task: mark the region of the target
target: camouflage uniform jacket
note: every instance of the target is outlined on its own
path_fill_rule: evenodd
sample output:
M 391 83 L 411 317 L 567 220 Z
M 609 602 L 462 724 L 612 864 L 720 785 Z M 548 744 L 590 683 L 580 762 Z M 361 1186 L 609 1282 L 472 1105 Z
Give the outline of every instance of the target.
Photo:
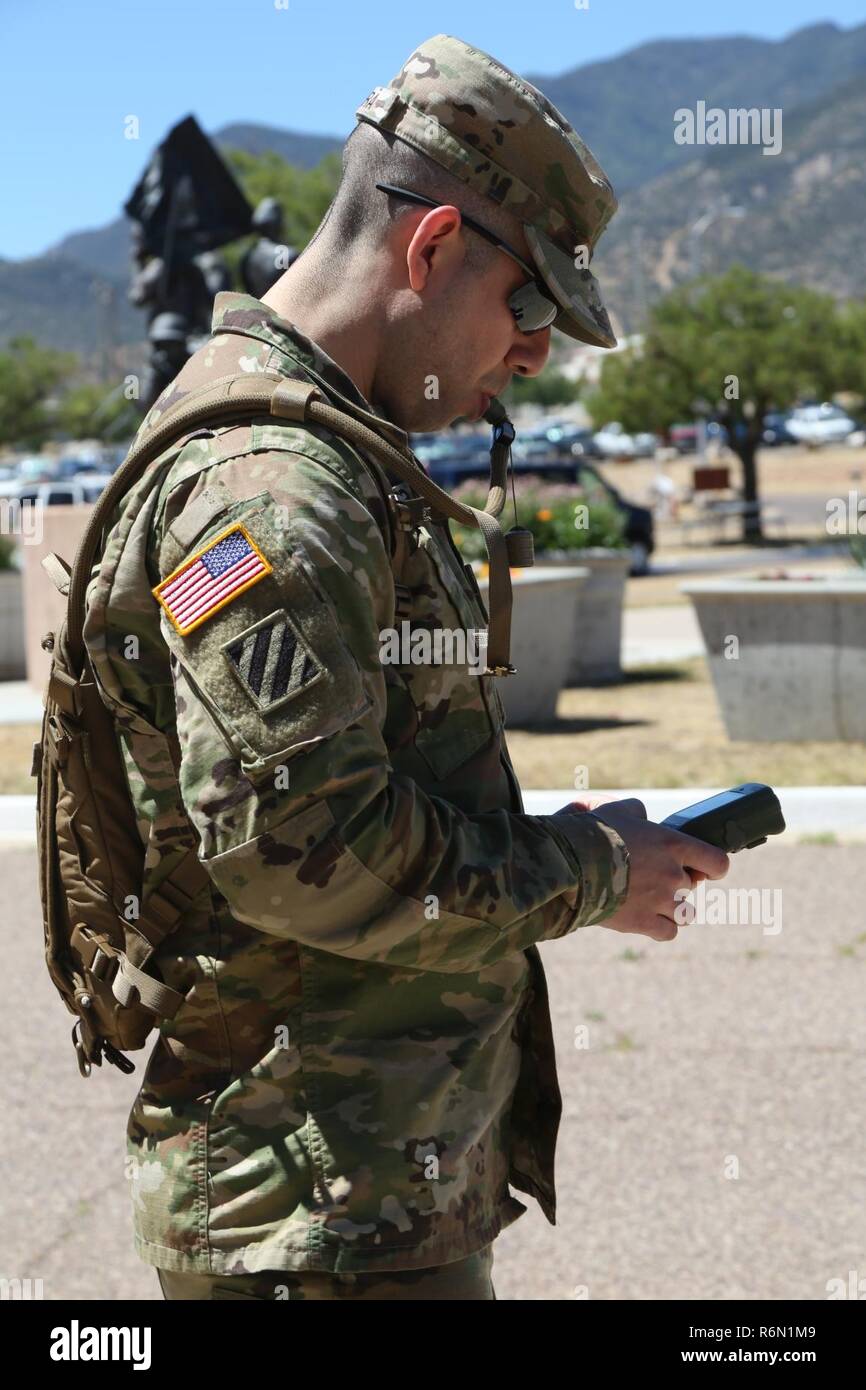
M 493 681 L 454 664 L 387 665 L 380 658 L 380 633 L 395 627 L 395 592 L 381 491 L 351 446 L 317 425 L 263 420 L 211 430 L 151 464 L 108 521 L 103 557 L 88 586 L 85 634 L 102 694 L 112 704 L 145 853 L 143 901 L 173 865 L 193 831 L 210 882 L 155 958 L 163 980 L 185 996 L 175 1019 L 163 1023 L 128 1123 L 137 1253 L 146 1261 L 173 1270 L 243 1273 L 274 1269 L 350 1271 L 415 1268 L 457 1260 L 488 1244 L 526 1210 L 507 1184 L 534 1196 L 554 1222 L 554 1147 L 561 1109 L 545 980 L 536 942 L 556 938 L 615 911 L 627 888 L 627 854 L 616 832 L 586 813 L 526 816 L 503 737 L 503 709 Z M 153 407 L 143 429 L 176 397 L 207 380 L 244 370 L 315 380 L 334 402 L 363 410 L 395 434 L 339 367 L 303 334 L 250 296 L 222 292 L 216 299 L 212 334 Z M 403 580 L 409 594 L 411 628 L 486 629 L 487 613 L 445 525 L 428 522 L 413 530 Z M 171 620 L 151 590 L 225 533 L 259 553 L 259 572 L 199 621 Z M 172 740 L 179 771 L 164 754 Z

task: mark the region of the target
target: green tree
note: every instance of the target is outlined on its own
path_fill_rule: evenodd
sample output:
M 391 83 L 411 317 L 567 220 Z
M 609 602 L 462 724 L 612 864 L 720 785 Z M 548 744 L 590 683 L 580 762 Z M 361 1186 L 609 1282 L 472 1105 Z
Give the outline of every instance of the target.
M 501 398 L 506 407 L 531 402 L 546 406 L 552 406 L 573 402 L 579 397 L 579 388 L 576 382 L 554 368 L 547 368 L 537 376 L 532 378 L 515 376 Z
M 840 361 L 840 384 L 859 398 L 859 411 L 866 411 L 866 298 L 849 302 L 840 312 L 840 328 L 838 350 Z
M 28 448 L 39 448 L 52 432 L 52 416 L 49 403 L 58 385 L 72 373 L 78 363 L 75 355 L 39 346 L 30 336 L 11 339 L 6 352 L 0 353 L 0 445 L 14 444 Z
M 827 397 L 844 384 L 844 362 L 840 347 L 840 314 L 832 297 L 804 287 L 791 286 L 736 264 L 720 277 L 701 277 L 680 287 L 652 307 L 641 347 L 625 350 L 604 362 L 598 389 L 585 403 L 596 424 L 617 419 L 628 429 L 665 430 L 679 420 L 710 414 L 727 428 L 730 446 L 741 463 L 743 499 L 758 502 L 757 455 L 765 412 L 773 408 L 784 410 L 804 396 Z M 744 539 L 751 541 L 763 539 L 758 511 L 743 516 Z
M 225 155 L 253 207 L 264 197 L 271 196 L 280 200 L 284 214 L 284 236 L 286 243 L 302 251 L 318 227 L 338 187 L 342 170 L 342 156 L 336 152 L 329 153 L 311 171 L 298 168 L 271 151 L 257 156 L 232 148 Z M 255 237 L 245 237 L 223 248 L 223 253 L 237 281 L 239 261 L 247 247 L 253 244 Z
M 140 423 L 140 416 L 134 404 L 124 397 L 122 384 L 107 392 L 104 387 L 88 383 L 72 387 L 60 400 L 57 411 L 57 424 L 60 430 L 72 439 L 96 439 L 105 442 L 112 442 L 134 434 Z

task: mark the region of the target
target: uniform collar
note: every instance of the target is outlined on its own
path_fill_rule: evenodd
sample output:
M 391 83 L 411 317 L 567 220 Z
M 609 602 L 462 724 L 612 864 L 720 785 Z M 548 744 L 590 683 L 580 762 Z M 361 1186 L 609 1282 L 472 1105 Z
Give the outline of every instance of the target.
M 299 374 L 320 384 L 332 399 L 346 407 L 357 418 L 364 419 L 404 449 L 409 449 L 409 435 L 369 403 L 346 372 L 315 342 L 261 301 L 247 294 L 222 290 L 215 296 L 212 320 L 212 334 L 233 332 L 269 343 L 297 363 Z

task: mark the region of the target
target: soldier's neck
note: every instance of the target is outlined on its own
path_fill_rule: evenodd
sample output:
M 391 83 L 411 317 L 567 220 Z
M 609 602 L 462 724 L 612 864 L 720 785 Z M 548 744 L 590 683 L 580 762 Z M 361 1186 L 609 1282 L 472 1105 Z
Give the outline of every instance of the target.
M 383 327 L 381 301 L 370 295 L 366 285 L 354 286 L 351 275 L 331 286 L 325 279 L 326 289 L 322 290 L 323 279 L 303 272 L 300 258 L 276 283 L 261 300 L 315 343 L 345 372 L 368 402 L 375 404 L 371 397 Z

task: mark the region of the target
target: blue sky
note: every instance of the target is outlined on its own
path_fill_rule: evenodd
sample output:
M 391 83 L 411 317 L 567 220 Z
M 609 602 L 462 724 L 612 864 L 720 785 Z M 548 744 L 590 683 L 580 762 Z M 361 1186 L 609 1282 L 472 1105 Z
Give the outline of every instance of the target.
M 0 229 L 0 256 L 14 258 L 37 254 L 71 231 L 100 225 L 116 216 L 152 148 L 176 120 L 193 111 L 206 131 L 238 119 L 345 138 L 354 124 L 354 110 L 375 85 L 389 81 L 422 38 L 445 31 L 479 46 L 519 73 L 556 74 L 587 62 L 608 58 L 651 39 L 742 34 L 774 39 L 822 19 L 847 27 L 863 22 L 863 0 L 808 0 L 727 0 L 723 6 L 701 6 L 694 0 L 589 0 L 589 10 L 576 10 L 574 0 L 443 0 L 421 7 L 408 0 L 0 0 L 0 29 L 4 51 L 0 113 L 4 197 Z M 142 133 L 138 142 L 123 138 L 124 117 L 137 115 Z

